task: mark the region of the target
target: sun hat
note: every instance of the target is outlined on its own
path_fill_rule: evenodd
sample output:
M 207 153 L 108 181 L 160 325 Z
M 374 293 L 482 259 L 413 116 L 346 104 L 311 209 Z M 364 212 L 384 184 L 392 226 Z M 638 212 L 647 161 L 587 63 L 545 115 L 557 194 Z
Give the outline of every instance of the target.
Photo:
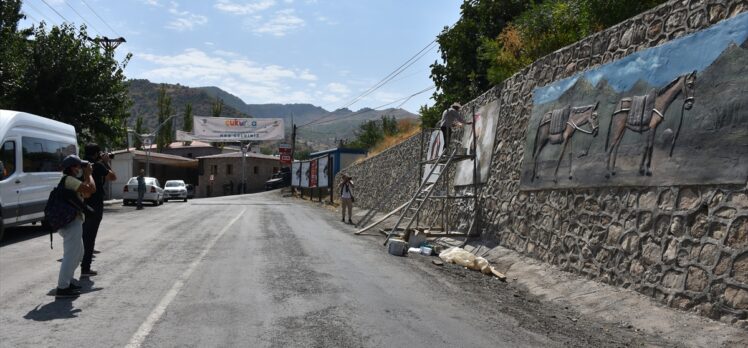
M 73 166 L 79 165 L 82 166 L 87 165 L 90 163 L 88 161 L 82 160 L 76 155 L 69 155 L 63 159 L 62 164 L 63 169 L 65 169 L 69 168 Z

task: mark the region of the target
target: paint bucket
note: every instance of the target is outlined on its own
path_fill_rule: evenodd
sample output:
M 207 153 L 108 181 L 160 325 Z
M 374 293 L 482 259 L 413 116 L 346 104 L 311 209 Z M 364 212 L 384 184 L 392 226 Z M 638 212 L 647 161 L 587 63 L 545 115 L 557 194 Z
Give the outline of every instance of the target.
M 404 240 L 398 239 L 392 239 L 389 241 L 388 252 L 392 255 L 398 256 L 402 256 L 404 255 L 408 248 L 408 244 Z
M 422 246 L 420 249 L 420 253 L 423 255 L 427 256 L 431 256 L 432 254 L 432 248 L 430 247 Z

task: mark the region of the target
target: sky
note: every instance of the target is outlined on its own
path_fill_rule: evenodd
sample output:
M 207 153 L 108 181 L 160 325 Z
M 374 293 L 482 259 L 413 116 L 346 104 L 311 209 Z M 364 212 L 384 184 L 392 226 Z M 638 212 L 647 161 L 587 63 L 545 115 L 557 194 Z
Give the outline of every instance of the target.
M 632 54 L 616 61 L 540 88 L 536 88 L 534 92 L 534 101 L 536 105 L 553 101 L 575 84 L 580 77 L 587 79 L 592 85 L 596 85 L 602 78 L 606 79 L 612 88 L 618 92 L 629 90 L 640 78 L 655 87 L 661 87 L 666 85 L 676 77 L 696 70 L 700 72 L 707 67 L 732 43 L 740 45 L 748 38 L 748 13 L 744 13 L 731 19 L 724 21 L 705 30 L 674 40 L 653 48 Z M 694 46 L 700 49 L 694 50 Z
M 194 87 L 217 86 L 251 104 L 278 103 L 310 103 L 332 111 L 348 104 L 388 75 L 432 42 L 440 31 L 459 19 L 461 0 L 248 0 L 207 0 L 179 1 L 157 0 L 24 0 L 22 11 L 29 17 L 21 23 L 23 28 L 42 21 L 58 25 L 64 21 L 87 25 L 90 36 L 124 37 L 127 41 L 115 51 L 120 60 L 128 53 L 134 54 L 125 71 L 127 77 Z M 402 99 L 432 86 L 429 65 L 439 59 L 438 46 L 432 45 L 425 55 L 387 84 L 351 105 L 350 109 L 373 108 Z M 392 104 L 415 113 L 422 104 L 433 105 L 432 90 Z

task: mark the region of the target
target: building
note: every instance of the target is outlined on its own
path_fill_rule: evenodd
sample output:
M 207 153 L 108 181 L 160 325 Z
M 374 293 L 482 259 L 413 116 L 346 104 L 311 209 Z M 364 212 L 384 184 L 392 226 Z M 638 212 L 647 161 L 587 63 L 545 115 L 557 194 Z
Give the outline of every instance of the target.
M 123 188 L 131 177 L 137 176 L 140 169 L 146 169 L 146 164 L 149 163 L 150 169 L 149 176 L 154 177 L 159 180 L 162 185 L 168 180 L 183 180 L 189 184 L 196 184 L 198 180 L 198 160 L 194 159 L 151 151 L 150 154 L 142 150 L 136 150 L 132 148 L 125 150 L 120 150 L 112 153 L 116 156 L 112 161 L 112 169 L 117 175 L 117 180 L 110 183 L 108 199 L 117 199 L 122 198 Z
M 166 148 L 162 150 L 162 153 L 189 158 L 195 158 L 219 154 L 224 152 L 219 148 L 215 147 L 208 143 L 197 141 L 191 141 L 189 145 L 184 145 L 184 142 L 173 142 Z M 151 145 L 152 151 L 156 149 L 156 145 Z
M 214 197 L 242 193 L 242 152 L 237 152 L 198 157 L 198 185 L 196 189 L 196 197 Z M 246 188 L 245 193 L 262 191 L 266 181 L 270 179 L 274 173 L 278 172 L 281 166 L 279 157 L 275 156 L 252 153 L 247 153 L 245 158 Z
M 334 178 L 341 169 L 343 169 L 357 161 L 358 159 L 365 158 L 368 152 L 365 150 L 353 148 L 345 148 L 339 147 L 336 148 L 310 153 L 309 157 L 313 159 L 314 158 L 330 155 L 333 161 L 333 172 L 331 177 Z

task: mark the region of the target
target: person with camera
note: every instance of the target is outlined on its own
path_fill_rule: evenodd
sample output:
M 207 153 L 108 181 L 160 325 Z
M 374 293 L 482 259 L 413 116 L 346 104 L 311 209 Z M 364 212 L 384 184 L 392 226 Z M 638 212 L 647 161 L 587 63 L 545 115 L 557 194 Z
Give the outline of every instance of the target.
M 342 173 L 342 180 L 338 186 L 340 191 L 341 202 L 342 218 L 341 222 L 345 222 L 346 210 L 348 211 L 348 223 L 353 225 L 352 218 L 352 210 L 354 199 L 352 192 L 354 185 L 352 181 L 352 177 Z
M 85 156 L 92 164 L 92 171 L 91 175 L 96 186 L 96 190 L 85 202 L 93 209 L 87 215 L 83 227 L 83 233 L 82 237 L 84 245 L 84 254 L 81 263 L 81 277 L 87 277 L 94 276 L 99 273 L 91 269 L 96 237 L 103 217 L 105 185 L 106 181 L 113 181 L 117 179 L 116 175 L 111 169 L 111 161 L 114 155 L 102 152 L 100 147 L 96 144 L 88 144 L 84 150 Z
M 82 236 L 85 216 L 80 208 L 77 216 L 69 223 L 58 230 L 59 235 L 63 238 L 63 256 L 59 274 L 57 288 L 55 296 L 61 298 L 77 297 L 80 293 L 80 286 L 72 282 L 75 272 L 83 257 L 84 251 Z M 93 169 L 88 161 L 82 161 L 77 155 L 69 155 L 62 162 L 63 172 L 62 187 L 71 191 L 71 196 L 83 207 L 84 198 L 89 197 L 97 191 L 91 175 Z

